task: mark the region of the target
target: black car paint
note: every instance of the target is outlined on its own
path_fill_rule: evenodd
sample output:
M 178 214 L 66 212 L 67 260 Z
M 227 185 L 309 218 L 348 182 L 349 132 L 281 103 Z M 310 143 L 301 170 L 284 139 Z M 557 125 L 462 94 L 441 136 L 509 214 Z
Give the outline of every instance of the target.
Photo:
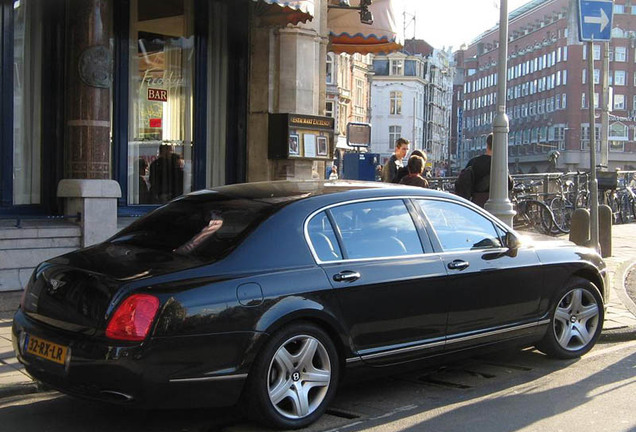
M 55 387 L 75 395 L 125 403 L 99 391 L 110 390 L 131 395 L 135 404 L 151 406 L 196 406 L 233 404 L 238 399 L 252 362 L 268 335 L 293 320 L 310 320 L 324 327 L 335 339 L 344 364 L 381 366 L 516 338 L 536 339 L 546 328 L 538 322 L 547 315 L 550 298 L 548 280 L 557 287 L 574 274 L 588 275 L 603 292 L 602 263 L 591 251 L 580 248 L 543 249 L 526 245 L 513 252 L 505 249 L 467 254 L 442 253 L 432 231 L 419 234 L 437 249 L 424 255 L 364 261 L 345 261 L 327 264 L 316 262 L 304 236 L 305 217 L 326 207 L 346 201 L 397 197 L 450 199 L 447 194 L 402 187 L 378 187 L 374 184 L 348 191 L 349 184 L 331 193 L 307 195 L 283 204 L 225 258 L 209 264 L 189 261 L 170 254 L 153 254 L 127 247 L 105 243 L 51 260 L 38 271 L 38 276 L 81 271 L 109 287 L 103 316 L 70 324 L 92 327 L 92 332 L 77 332 L 63 320 L 63 311 L 47 323 L 34 311 L 18 311 L 14 321 L 14 340 L 25 332 L 71 347 L 72 359 L 66 368 L 15 351 L 30 373 Z M 117 305 L 127 294 L 147 291 L 160 298 L 162 306 L 149 338 L 140 344 L 114 341 L 104 338 L 104 326 Z M 523 259 L 524 285 L 500 283 L 512 277 L 504 267 L 514 257 Z M 344 270 L 359 270 L 363 276 L 356 282 L 334 282 L 333 275 Z M 449 270 L 447 264 L 457 258 L 470 261 L 469 270 Z M 224 192 L 247 196 L 249 187 L 224 187 Z M 547 270 L 544 282 L 532 277 L 538 267 Z M 249 289 L 247 297 L 238 292 L 245 284 L 255 284 L 261 289 Z M 285 185 L 277 185 L 277 193 L 285 194 Z M 499 298 L 494 308 L 484 301 Z M 107 375 L 100 371 L 104 365 L 111 367 Z M 257 188 L 266 197 L 267 185 Z M 447 316 L 451 327 L 445 337 Z

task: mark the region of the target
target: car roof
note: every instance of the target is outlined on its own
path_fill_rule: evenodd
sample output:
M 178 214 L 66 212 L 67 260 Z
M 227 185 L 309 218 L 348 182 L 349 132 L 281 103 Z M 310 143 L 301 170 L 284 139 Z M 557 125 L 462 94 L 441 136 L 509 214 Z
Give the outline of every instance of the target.
M 284 205 L 289 203 L 328 195 L 335 201 L 345 198 L 342 194 L 348 199 L 402 195 L 439 196 L 449 196 L 446 193 L 430 189 L 389 183 L 348 180 L 298 180 L 294 181 L 275 181 L 244 183 L 217 187 L 190 193 L 187 197 L 202 199 L 211 198 L 220 194 L 228 198 L 254 200 L 268 203 Z

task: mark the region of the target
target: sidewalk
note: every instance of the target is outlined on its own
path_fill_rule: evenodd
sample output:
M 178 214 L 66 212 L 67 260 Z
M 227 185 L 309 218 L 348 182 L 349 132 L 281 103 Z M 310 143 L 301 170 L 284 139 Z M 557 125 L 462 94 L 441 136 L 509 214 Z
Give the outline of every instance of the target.
M 605 259 L 609 270 L 612 284 L 610 298 L 605 319 L 604 330 L 608 331 L 632 328 L 636 328 L 636 306 L 626 292 L 625 282 L 630 269 L 636 271 L 636 249 L 633 244 L 636 234 L 636 223 L 625 225 L 618 225 L 613 227 L 613 256 Z M 39 386 L 26 373 L 15 357 L 11 340 L 11 319 L 12 313 L 18 306 L 21 293 L 13 292 L 11 293 L 0 293 L 0 398 L 10 396 L 38 392 Z M 635 277 L 629 277 L 630 282 L 636 281 Z

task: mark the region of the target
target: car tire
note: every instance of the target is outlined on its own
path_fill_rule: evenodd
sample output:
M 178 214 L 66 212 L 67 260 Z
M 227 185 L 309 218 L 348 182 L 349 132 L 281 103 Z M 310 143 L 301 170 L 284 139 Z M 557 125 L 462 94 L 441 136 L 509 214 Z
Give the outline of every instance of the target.
M 576 277 L 570 280 L 557 294 L 551 305 L 550 320 L 549 328 L 537 348 L 549 356 L 562 359 L 571 359 L 580 357 L 592 349 L 601 333 L 604 317 L 604 309 L 602 296 L 596 286 L 588 280 Z
M 307 323 L 294 323 L 275 332 L 266 343 L 256 360 L 251 371 L 247 390 L 248 414 L 253 420 L 276 428 L 293 429 L 304 427 L 314 422 L 323 414 L 334 395 L 338 381 L 340 364 L 337 351 L 328 334 L 317 326 Z

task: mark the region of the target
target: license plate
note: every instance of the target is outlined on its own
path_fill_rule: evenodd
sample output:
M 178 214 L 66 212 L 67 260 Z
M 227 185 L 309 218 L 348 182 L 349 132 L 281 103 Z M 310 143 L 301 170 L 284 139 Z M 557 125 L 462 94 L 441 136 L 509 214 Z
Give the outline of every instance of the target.
M 64 365 L 69 348 L 31 335 L 27 335 L 25 340 L 24 351 L 28 353 L 36 356 L 59 364 Z

